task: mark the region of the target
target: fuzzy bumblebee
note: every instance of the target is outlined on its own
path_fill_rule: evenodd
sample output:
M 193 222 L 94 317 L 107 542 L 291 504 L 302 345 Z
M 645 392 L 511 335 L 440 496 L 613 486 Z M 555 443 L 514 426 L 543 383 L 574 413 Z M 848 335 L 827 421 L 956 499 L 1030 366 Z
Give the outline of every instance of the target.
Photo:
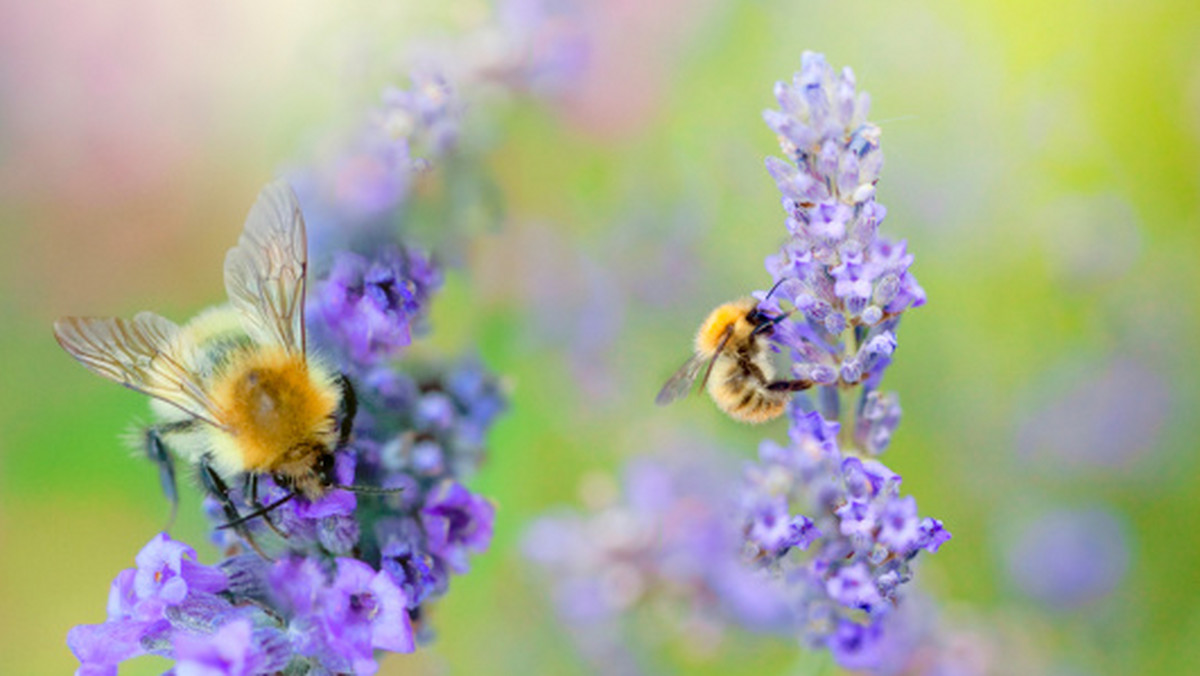
M 807 380 L 777 380 L 765 344 L 765 338 L 787 314 L 772 317 L 758 309 L 758 302 L 753 298 L 745 298 L 718 306 L 703 322 L 694 339 L 694 353 L 663 386 L 655 401 L 660 405 L 666 405 L 686 395 L 703 370 L 702 385 L 719 408 L 736 420 L 748 423 L 761 423 L 774 419 L 783 413 L 793 392 L 810 388 L 813 383 Z

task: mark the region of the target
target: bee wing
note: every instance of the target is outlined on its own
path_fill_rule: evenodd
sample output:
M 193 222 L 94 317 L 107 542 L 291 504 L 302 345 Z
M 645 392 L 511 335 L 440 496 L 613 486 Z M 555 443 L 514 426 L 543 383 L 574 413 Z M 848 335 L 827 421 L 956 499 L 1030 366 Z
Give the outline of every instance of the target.
M 179 327 L 169 320 L 150 312 L 141 312 L 132 319 L 68 317 L 56 321 L 54 325 L 55 336 L 61 346 L 85 367 L 99 375 L 175 406 L 195 417 L 221 428 L 220 415 L 188 367 L 189 360 L 179 352 Z
M 231 303 L 240 311 L 248 332 L 259 342 L 280 345 L 293 352 L 305 354 L 304 312 L 307 254 L 305 225 L 297 198 L 285 180 L 277 180 L 263 189 L 249 213 L 239 243 L 227 253 L 224 270 L 226 288 Z
M 706 362 L 701 355 L 693 355 L 666 381 L 655 400 L 658 405 L 666 405 L 687 395 L 700 372 Z

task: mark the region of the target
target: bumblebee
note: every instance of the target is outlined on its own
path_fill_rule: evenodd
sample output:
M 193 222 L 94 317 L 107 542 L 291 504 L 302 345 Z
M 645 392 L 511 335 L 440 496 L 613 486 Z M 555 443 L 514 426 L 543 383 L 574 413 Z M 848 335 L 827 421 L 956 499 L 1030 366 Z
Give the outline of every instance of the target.
M 298 495 L 313 501 L 335 488 L 359 489 L 335 484 L 334 453 L 348 442 L 357 404 L 349 380 L 308 352 L 304 312 L 307 272 L 307 246 L 304 220 L 296 196 L 285 181 L 276 181 L 263 189 L 249 213 L 241 237 L 225 258 L 224 277 L 229 302 L 204 311 L 182 327 L 152 312 L 142 312 L 130 319 L 107 317 L 64 317 L 53 324 L 58 343 L 88 370 L 149 396 L 156 421 L 139 435 L 147 456 L 159 466 L 161 482 L 174 516 L 178 504 L 173 454 L 196 467 L 206 490 L 219 499 L 230 522 L 257 549 L 241 524 Z M 229 495 L 228 482 L 244 480 L 247 495 L 257 509 L 257 479 L 265 474 L 290 493 L 282 500 L 242 517 Z
M 756 424 L 770 421 L 783 413 L 792 393 L 810 388 L 814 384 L 807 379 L 777 380 L 764 342 L 776 325 L 791 313 L 783 313 L 773 317 L 759 309 L 758 301 L 748 297 L 719 306 L 704 320 L 694 340 L 694 353 L 665 383 L 655 399 L 657 404 L 666 405 L 686 395 L 703 370 L 702 387 L 706 386 L 710 396 L 720 409 L 737 421 Z

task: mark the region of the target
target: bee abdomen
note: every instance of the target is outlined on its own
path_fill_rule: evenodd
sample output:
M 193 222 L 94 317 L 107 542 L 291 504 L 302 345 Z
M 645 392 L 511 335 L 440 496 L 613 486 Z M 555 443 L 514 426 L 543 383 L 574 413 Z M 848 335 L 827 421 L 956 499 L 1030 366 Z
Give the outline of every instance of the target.
M 779 396 L 775 393 L 757 389 L 746 389 L 739 394 L 729 398 L 722 407 L 730 416 L 740 421 L 750 423 L 762 423 L 773 419 L 782 414 L 786 407 L 787 398 Z

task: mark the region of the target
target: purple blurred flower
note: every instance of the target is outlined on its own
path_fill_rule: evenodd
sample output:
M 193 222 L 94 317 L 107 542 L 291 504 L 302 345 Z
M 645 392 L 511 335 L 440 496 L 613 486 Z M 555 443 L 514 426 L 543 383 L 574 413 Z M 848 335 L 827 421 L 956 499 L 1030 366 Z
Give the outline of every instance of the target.
M 862 624 L 847 620 L 839 620 L 836 628 L 828 638 L 826 644 L 837 663 L 844 668 L 850 669 L 873 670 L 881 665 L 881 645 L 883 641 L 882 626 L 878 623 Z
M 1082 510 L 1061 510 L 1049 513 L 1026 525 L 1007 549 L 1007 570 L 1012 582 L 1025 595 L 1050 607 L 1073 608 L 1107 596 L 1121 583 L 1128 569 L 1130 555 L 1126 528 L 1120 519 L 1106 509 L 1094 508 Z
M 732 475 L 720 459 L 689 448 L 685 454 L 640 459 L 625 467 L 623 498 L 589 513 L 563 512 L 538 519 L 527 531 L 523 543 L 526 556 L 550 577 L 552 594 L 563 617 L 577 626 L 597 627 L 651 595 L 677 599 L 699 617 L 764 630 L 777 630 L 790 624 L 791 613 L 779 583 L 743 564 L 741 543 L 743 524 L 738 520 Z M 786 527 L 777 542 L 773 537 L 767 541 L 782 548 L 789 539 L 808 540 L 810 530 L 802 528 L 799 538 Z
M 500 74 L 515 86 L 523 86 L 540 93 L 558 93 L 578 79 L 588 64 L 590 48 L 584 32 L 583 13 L 586 5 L 575 0 L 505 0 L 497 5 L 497 19 L 504 43 L 498 59 L 488 69 Z
M 1163 377 L 1135 358 L 1116 357 L 1099 363 L 1081 363 L 1059 368 L 1024 399 L 1029 402 L 1018 427 L 1016 446 L 1021 458 L 1040 467 L 1077 472 L 1084 470 L 1118 470 L 1136 467 L 1144 462 L 1156 447 L 1163 428 L 1172 411 L 1171 390 Z

